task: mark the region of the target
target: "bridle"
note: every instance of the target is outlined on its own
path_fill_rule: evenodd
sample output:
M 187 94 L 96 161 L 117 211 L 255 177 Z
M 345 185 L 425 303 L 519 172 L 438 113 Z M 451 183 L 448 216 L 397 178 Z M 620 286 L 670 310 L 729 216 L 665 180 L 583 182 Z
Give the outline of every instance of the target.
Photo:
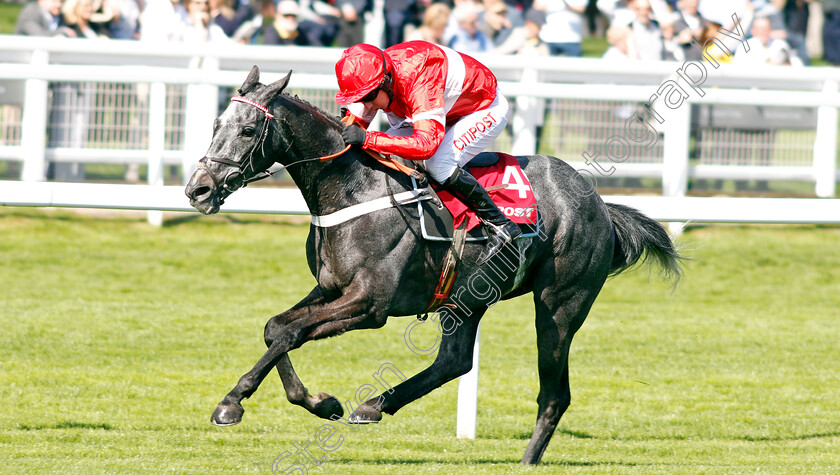
M 265 157 L 264 147 L 269 131 L 268 120 L 277 120 L 265 105 L 244 97 L 238 96 L 231 98 L 231 102 L 238 102 L 250 105 L 262 111 L 265 119 L 261 122 L 258 138 L 248 153 L 246 159 L 240 162 L 221 157 L 214 157 L 204 156 L 199 161 L 198 169 L 204 169 L 211 178 L 216 188 L 223 191 L 219 199 L 221 206 L 227 196 L 251 183 L 271 177 L 280 170 L 270 172 L 266 169 L 249 178 L 245 176 L 246 169 L 250 168 L 252 172 L 256 172 L 253 159 L 254 154 L 259 147 L 263 157 Z M 369 150 L 365 150 L 370 156 L 387 167 L 424 182 L 426 177 L 419 171 Z M 347 144 L 342 150 L 332 154 L 299 160 L 284 166 L 284 169 L 306 162 L 313 161 L 325 162 L 337 158 L 349 150 L 351 145 Z M 220 183 L 209 168 L 208 162 L 220 163 L 232 167 L 226 174 Z M 351 126 L 354 120 L 352 114 L 340 119 L 345 126 Z M 294 140 L 293 132 L 285 151 L 290 149 Z
M 253 100 L 239 96 L 231 98 L 231 102 L 238 102 L 250 105 L 262 111 L 265 119 L 260 123 L 260 130 L 254 144 L 247 154 L 245 160 L 237 161 L 222 157 L 213 157 L 205 156 L 200 159 L 198 168 L 207 171 L 213 181 L 216 188 L 226 192 L 228 196 L 234 192 L 246 186 L 250 183 L 268 178 L 281 170 L 271 172 L 267 170 L 257 173 L 254 166 L 254 154 L 259 148 L 263 157 L 265 157 L 264 147 L 270 127 L 266 125 L 271 120 L 277 120 L 267 107 Z M 344 149 L 334 154 L 299 160 L 285 166 L 284 168 L 310 161 L 326 161 L 334 159 L 349 150 L 350 146 L 348 144 Z M 219 183 L 214 174 L 209 170 L 208 162 L 220 163 L 232 167 Z M 248 168 L 256 174 L 246 178 L 245 173 Z M 294 134 L 288 144 L 286 150 L 290 149 L 294 138 Z M 220 204 L 224 204 L 225 195 L 220 197 Z

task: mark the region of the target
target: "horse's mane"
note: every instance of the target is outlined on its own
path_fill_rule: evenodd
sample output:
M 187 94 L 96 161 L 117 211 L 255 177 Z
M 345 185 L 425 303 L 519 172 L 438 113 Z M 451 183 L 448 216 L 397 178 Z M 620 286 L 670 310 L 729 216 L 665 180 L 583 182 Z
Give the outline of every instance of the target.
M 337 117 L 331 113 L 319 107 L 296 95 L 292 95 L 284 91 L 281 95 L 286 97 L 291 101 L 305 108 L 311 109 L 319 115 L 325 118 L 337 127 L 343 127 L 340 121 L 340 117 Z

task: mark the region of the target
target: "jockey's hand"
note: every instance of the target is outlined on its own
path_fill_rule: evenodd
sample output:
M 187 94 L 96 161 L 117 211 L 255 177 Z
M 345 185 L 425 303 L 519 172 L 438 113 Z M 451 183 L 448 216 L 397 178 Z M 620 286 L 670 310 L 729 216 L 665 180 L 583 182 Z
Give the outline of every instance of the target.
M 366 132 L 361 128 L 355 125 L 351 125 L 344 128 L 341 134 L 345 144 L 352 145 L 357 145 L 361 146 L 364 144 Z

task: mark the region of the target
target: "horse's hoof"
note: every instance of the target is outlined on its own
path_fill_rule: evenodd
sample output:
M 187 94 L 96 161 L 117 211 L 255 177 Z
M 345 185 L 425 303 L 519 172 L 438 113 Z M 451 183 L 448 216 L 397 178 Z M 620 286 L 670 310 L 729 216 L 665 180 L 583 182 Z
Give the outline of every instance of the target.
M 229 426 L 234 425 L 240 422 L 244 413 L 244 408 L 239 404 L 228 404 L 220 403 L 211 417 L 211 422 L 217 426 Z
M 310 412 L 319 417 L 325 419 L 334 420 L 343 416 L 344 412 L 341 404 L 339 400 L 330 394 L 321 392 L 317 396 L 318 402 L 313 407 Z
M 348 422 L 354 424 L 364 424 L 377 423 L 382 420 L 382 413 L 373 407 L 368 405 L 360 405 L 350 416 Z

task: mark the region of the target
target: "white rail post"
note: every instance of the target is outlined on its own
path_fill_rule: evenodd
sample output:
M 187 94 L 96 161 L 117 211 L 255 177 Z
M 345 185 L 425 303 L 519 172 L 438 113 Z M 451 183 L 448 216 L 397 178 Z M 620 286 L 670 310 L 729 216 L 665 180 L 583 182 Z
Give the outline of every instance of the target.
M 212 125 L 218 113 L 219 87 L 209 84 L 191 84 L 187 86 L 186 98 L 184 153 L 182 158 L 183 176 L 184 185 L 186 184 L 194 171 L 198 160 L 206 151 L 212 139 Z M 212 57 L 194 58 L 191 67 L 200 69 L 209 77 L 219 70 L 219 59 Z
M 834 197 L 836 184 L 837 154 L 838 108 L 834 106 L 819 106 L 817 112 L 817 122 L 814 147 L 814 169 L 816 177 L 815 188 L 815 194 L 819 197 Z M 826 80 L 822 91 L 827 95 L 836 95 L 838 91 L 838 81 L 832 80 Z
M 691 106 L 690 102 L 683 102 L 681 106 L 669 112 L 664 124 L 663 159 L 663 168 L 662 177 L 663 195 L 667 197 L 682 197 L 686 195 L 688 179 L 690 131 L 690 116 Z M 684 223 L 678 222 L 668 222 L 668 228 L 672 235 L 678 235 L 682 230 Z
M 25 156 L 21 177 L 22 181 L 46 181 L 46 162 L 45 158 L 47 118 L 49 90 L 47 81 L 40 79 L 26 79 L 25 84 L 24 100 L 21 123 L 22 130 L 21 137 L 21 143 Z M 44 50 L 34 50 L 30 61 L 33 66 L 40 65 L 48 65 L 49 53 Z
M 515 155 L 530 155 L 536 153 L 536 129 L 539 116 L 544 111 L 538 110 L 540 104 L 544 104 L 544 101 L 535 97 L 523 96 L 517 96 L 515 100 L 515 113 L 511 119 L 512 123 L 512 132 L 513 138 L 511 148 L 511 153 Z M 528 68 L 522 71 L 520 82 L 526 85 L 536 84 L 539 76 L 537 70 Z
M 461 376 L 459 380 L 456 434 L 458 438 L 463 438 L 476 439 L 477 399 L 479 364 L 480 323 L 476 333 L 473 357 L 473 365 L 471 371 Z
M 166 85 L 160 81 L 150 84 L 149 102 L 148 147 L 148 185 L 163 187 L 164 183 L 164 165 L 163 156 L 165 144 Z M 147 214 L 147 220 L 151 225 L 159 226 L 163 225 L 163 212 L 159 210 L 149 210 Z

